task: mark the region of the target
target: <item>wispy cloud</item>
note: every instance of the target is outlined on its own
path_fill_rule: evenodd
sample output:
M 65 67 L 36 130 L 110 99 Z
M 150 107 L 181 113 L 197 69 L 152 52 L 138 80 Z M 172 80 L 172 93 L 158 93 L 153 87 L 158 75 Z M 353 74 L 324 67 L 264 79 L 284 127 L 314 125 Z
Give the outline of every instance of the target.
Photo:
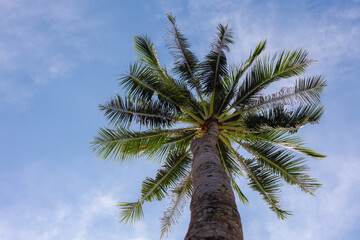
M 115 234 L 111 236 L 111 234 L 103 231 L 107 228 L 102 227 L 95 232 L 94 229 L 99 221 L 110 221 L 116 219 L 116 213 L 114 210 L 116 202 L 111 194 L 91 191 L 91 194 L 87 193 L 75 202 L 69 203 L 59 200 L 56 207 L 51 209 L 45 206 L 41 208 L 31 209 L 23 205 L 19 206 L 19 210 L 11 209 L 8 210 L 15 211 L 11 214 L 9 213 L 0 217 L 0 236 L 4 239 L 12 240 L 21 239 L 47 240 L 52 239 L 72 239 L 76 240 L 95 239 L 92 234 L 96 233 L 110 237 L 105 239 L 115 239 Z M 20 211 L 22 212 L 17 221 L 11 215 Z M 21 220 L 27 223 L 23 225 L 17 223 Z
M 102 19 L 94 17 L 89 17 L 89 10 L 79 1 L 32 1 L 30 5 L 29 1 L 19 0 L 13 1 L 1 1 L 0 4 L 0 26 L 2 33 L 0 40 L 0 74 L 2 85 L 13 86 L 6 89 L 0 89 L 0 102 L 14 103 L 14 101 L 5 96 L 12 95 L 17 96 L 16 102 L 29 99 L 32 96 L 28 94 L 18 94 L 19 91 L 28 92 L 38 88 L 37 84 L 44 84 L 55 79 L 66 78 L 72 70 L 82 62 L 99 56 L 100 53 L 95 49 L 88 46 L 97 41 L 101 35 L 95 34 L 99 28 L 104 23 Z M 22 85 L 23 90 L 17 88 L 18 85 Z
M 339 6 L 329 5 L 320 5 L 309 1 L 297 2 L 288 2 L 284 4 L 269 2 L 258 3 L 253 1 L 203 1 L 187 1 L 187 8 L 180 8 L 174 3 L 175 14 L 178 14 L 179 22 L 186 32 L 202 38 L 201 47 L 197 44 L 194 49 L 200 48 L 201 54 L 206 54 L 208 42 L 212 40 L 212 35 L 215 31 L 215 27 L 218 23 L 229 24 L 235 34 L 235 44 L 231 50 L 231 55 L 234 61 L 239 61 L 248 56 L 249 50 L 254 48 L 260 40 L 268 38 L 268 50 L 277 51 L 284 49 L 294 49 L 300 47 L 310 50 L 310 55 L 320 61 L 316 65 L 317 71 L 338 72 L 338 70 L 331 71 L 338 64 L 345 60 L 360 60 L 360 47 L 358 43 L 360 36 L 360 27 L 357 21 L 360 15 L 360 7 L 356 4 L 343 4 Z M 165 12 L 174 11 L 170 5 L 160 2 Z

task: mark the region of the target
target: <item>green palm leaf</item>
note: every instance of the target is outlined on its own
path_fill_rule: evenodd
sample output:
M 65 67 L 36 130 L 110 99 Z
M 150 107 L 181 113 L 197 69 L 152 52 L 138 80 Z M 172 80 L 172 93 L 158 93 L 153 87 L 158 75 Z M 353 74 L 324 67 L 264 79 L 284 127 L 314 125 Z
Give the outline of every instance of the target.
M 284 88 L 280 91 L 276 93 L 272 94 L 268 96 L 259 96 L 259 100 L 252 102 L 250 106 L 240 110 L 241 112 L 245 112 L 261 108 L 268 107 L 272 107 L 278 105 L 286 105 L 309 104 L 320 104 L 320 97 L 323 89 L 326 85 L 326 82 L 322 76 L 317 76 L 315 77 L 304 78 L 297 80 L 297 81 L 294 87 Z
M 246 174 L 249 181 L 249 186 L 256 191 L 260 193 L 265 201 L 270 205 L 270 209 L 276 213 L 279 218 L 283 219 L 287 217 L 287 215 L 292 214 L 288 211 L 285 211 L 280 208 L 279 201 L 279 196 L 281 184 L 279 177 L 273 174 L 269 171 L 263 168 L 257 163 L 255 159 L 244 159 L 231 145 L 224 137 L 229 137 L 229 139 L 233 139 L 226 134 L 221 134 L 220 138 L 229 148 L 237 159 Z
M 132 225 L 136 222 L 142 219 L 144 216 L 142 208 L 142 203 L 139 201 L 135 202 L 130 202 L 132 203 L 124 202 L 120 202 L 117 206 L 121 208 L 122 210 L 120 214 L 120 222 L 124 222 L 126 223 L 130 221 L 130 225 Z
M 213 107 L 215 100 L 215 88 L 218 95 L 224 93 L 224 89 L 223 78 L 227 76 L 228 70 L 227 63 L 227 59 L 224 51 L 229 51 L 229 44 L 233 43 L 232 31 L 226 26 L 219 24 L 217 28 L 218 29 L 218 33 L 217 37 L 211 46 L 212 48 L 211 52 L 206 56 L 206 60 L 200 64 L 201 77 L 200 81 L 203 87 L 203 91 L 206 95 L 211 93 L 210 109 L 208 115 L 209 117 L 213 111 Z
M 282 106 L 278 106 L 271 109 L 267 109 L 254 114 L 250 114 L 244 117 L 243 122 L 245 127 L 253 131 L 286 130 L 291 132 L 295 132 L 301 127 L 308 123 L 314 124 L 319 121 L 323 113 L 323 107 L 316 106 L 300 106 L 293 110 L 288 110 Z
M 131 99 L 139 101 L 150 101 L 154 95 L 155 92 L 158 95 L 159 101 L 171 107 L 172 105 L 175 110 L 180 111 L 180 110 L 184 111 L 188 114 L 194 119 L 199 122 L 203 122 L 200 118 L 196 116 L 196 113 L 192 113 L 189 109 L 193 108 L 200 109 L 196 102 L 192 100 L 193 98 L 190 92 L 186 90 L 182 87 L 177 85 L 173 82 L 171 83 L 167 81 L 160 81 L 157 76 L 152 70 L 151 68 L 136 63 L 132 65 L 131 64 L 129 73 L 121 78 L 120 77 L 121 82 L 120 83 L 127 91 Z
M 236 193 L 240 201 L 245 204 L 248 204 L 248 200 L 239 187 L 234 178 L 234 175 L 239 175 L 244 176 L 236 160 L 236 156 L 234 159 L 233 157 L 230 150 L 223 141 L 219 141 L 217 144 L 221 161 L 225 171 L 229 178 L 232 187 L 234 192 Z
M 153 44 L 148 37 L 144 35 L 145 36 L 135 36 L 134 40 L 135 44 L 135 48 L 138 52 L 139 60 L 145 64 L 155 75 L 155 76 L 161 84 L 156 86 L 155 90 L 156 89 L 161 96 L 165 101 L 172 105 L 175 104 L 175 106 L 180 103 L 185 106 L 193 108 L 193 110 L 200 110 L 199 106 L 185 84 L 182 84 L 178 81 L 173 78 L 167 73 L 166 69 L 162 67 L 159 61 L 155 50 Z
M 150 149 L 148 148 L 144 149 L 144 150 L 143 154 L 147 156 L 148 159 L 157 159 L 160 161 L 159 162 L 172 152 L 175 152 L 180 151 L 183 149 L 187 149 L 190 147 L 191 141 L 195 138 L 197 130 L 184 130 L 166 138 L 166 140 L 161 144 L 157 145 L 157 146 Z
M 222 117 L 233 108 L 245 106 L 258 98 L 258 93 L 265 88 L 271 83 L 284 78 L 288 78 L 299 75 L 305 71 L 305 70 L 313 61 L 308 58 L 308 52 L 300 49 L 301 50 L 289 51 L 287 52 L 283 51 L 279 56 L 275 55 L 271 58 L 269 55 L 265 57 L 261 60 L 257 60 L 243 82 L 240 87 L 236 98 L 234 102 L 220 118 Z
M 230 81 L 230 86 L 226 92 L 226 95 L 219 95 L 219 97 L 226 96 L 220 100 L 214 103 L 215 104 L 214 108 L 217 113 L 216 115 L 220 115 L 230 103 L 233 98 L 236 94 L 236 93 L 238 86 L 239 81 L 243 75 L 246 71 L 260 55 L 265 49 L 266 44 L 266 40 L 260 42 L 255 49 L 254 52 L 251 52 L 249 57 L 247 61 L 240 66 L 242 67 L 240 67 L 233 72 L 232 72 L 228 78 Z
M 170 187 L 175 187 L 178 182 L 178 179 L 185 177 L 190 166 L 192 159 L 188 155 L 190 150 L 186 151 L 182 149 L 178 152 L 173 152 L 168 155 L 164 165 L 159 169 L 157 174 L 155 178 L 148 178 L 143 182 L 142 187 L 142 198 L 146 201 L 160 200 L 165 197 L 167 189 Z
M 265 201 L 269 204 L 271 210 L 275 212 L 280 219 L 285 219 L 289 214 L 290 216 L 292 212 L 283 210 L 280 207 L 279 198 L 280 188 L 282 185 L 279 177 L 275 176 L 268 170 L 262 168 L 262 166 L 257 163 L 256 159 L 248 159 L 243 161 L 249 180 L 249 186 L 254 190 L 260 193 Z
M 219 89 L 223 88 L 222 82 L 222 78 L 226 76 L 228 72 L 227 65 L 227 61 L 226 56 L 224 51 L 229 51 L 229 44 L 233 43 L 233 39 L 232 32 L 227 25 L 225 26 L 219 24 L 217 28 L 218 32 L 217 37 L 211 45 L 212 50 L 206 57 L 205 61 L 201 63 L 200 67 L 201 75 L 201 81 L 203 88 L 204 93 L 209 94 L 213 92 L 214 88 Z
M 170 80 L 170 76 L 169 75 L 166 71 L 161 65 L 159 61 L 158 57 L 153 44 L 150 40 L 146 35 L 138 35 L 134 37 L 134 47 L 138 54 L 138 59 L 155 72 L 158 77 L 164 82 L 166 82 Z
M 135 103 L 128 99 L 123 100 L 117 93 L 108 103 L 103 105 L 99 105 L 100 110 L 105 112 L 105 116 L 109 121 L 110 124 L 116 127 L 121 125 L 128 126 L 132 123 L 138 123 L 144 126 L 154 128 L 165 127 L 169 127 L 173 125 L 178 119 L 175 114 L 173 110 L 168 108 L 162 104 L 157 101 L 146 102 L 139 102 Z
M 201 92 L 201 87 L 199 82 L 198 69 L 198 64 L 199 62 L 195 55 L 190 51 L 190 45 L 186 37 L 181 33 L 176 24 L 176 20 L 174 16 L 169 13 L 167 16 L 171 24 L 171 28 L 169 30 L 169 40 L 167 44 L 168 48 L 170 49 L 172 54 L 175 59 L 174 68 L 175 73 L 179 76 L 180 80 L 185 81 L 190 88 L 195 88 L 198 96 L 199 96 L 205 115 L 207 115 L 207 111 Z
M 305 144 L 299 136 L 289 136 L 286 131 L 272 131 L 270 132 L 266 132 L 258 134 L 254 134 L 251 136 L 255 137 L 255 139 L 277 145 L 290 150 L 300 153 L 313 158 L 325 158 L 326 156 L 315 151 L 309 148 L 302 146 Z
M 175 72 L 179 75 L 180 79 L 186 81 L 190 88 L 195 88 L 200 91 L 199 79 L 198 81 L 197 70 L 198 64 L 199 62 L 195 55 L 190 51 L 190 45 L 186 37 L 181 33 L 176 24 L 176 18 L 172 15 L 168 14 L 167 16 L 171 24 L 171 28 L 168 29 L 169 35 L 167 45 L 175 59 L 174 68 Z
M 305 162 L 303 158 L 298 158 L 288 150 L 279 150 L 279 148 L 268 143 L 255 143 L 249 144 L 245 143 L 241 143 L 241 146 L 245 148 L 248 152 L 255 156 L 257 161 L 263 168 L 267 169 L 282 178 L 288 183 L 292 185 L 296 185 L 300 187 L 300 189 L 311 194 L 318 188 L 321 186 L 316 179 L 309 177 L 305 172 L 309 171 L 308 166 L 304 165 Z
M 121 221 L 125 221 L 125 223 L 129 221 L 132 223 L 142 218 L 142 204 L 146 201 L 160 200 L 164 198 L 167 193 L 167 189 L 170 187 L 175 187 L 178 182 L 179 178 L 185 177 L 188 172 L 189 166 L 190 168 L 191 159 L 188 155 L 190 150 L 186 151 L 176 152 L 169 154 L 165 163 L 162 167 L 158 172 L 155 178 L 148 178 L 144 180 L 142 184 L 141 197 L 137 202 L 131 203 L 121 203 L 118 205 L 122 210 L 121 217 L 122 215 Z
M 139 157 L 141 153 L 147 154 L 147 152 L 152 153 L 155 149 L 159 149 L 162 145 L 166 143 L 167 138 L 176 137 L 180 133 L 185 130 L 189 130 L 189 128 L 169 130 L 154 130 L 142 131 L 138 132 L 122 128 L 118 128 L 115 130 L 104 128 L 100 128 L 98 135 L 92 143 L 93 150 L 97 156 L 103 159 L 112 159 L 123 162 L 128 160 L 134 157 Z

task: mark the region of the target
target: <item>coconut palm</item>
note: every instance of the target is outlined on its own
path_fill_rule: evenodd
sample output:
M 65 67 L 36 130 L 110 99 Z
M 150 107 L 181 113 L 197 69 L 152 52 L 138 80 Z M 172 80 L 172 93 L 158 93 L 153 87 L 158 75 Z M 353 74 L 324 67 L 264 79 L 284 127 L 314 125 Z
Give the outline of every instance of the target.
M 143 156 L 161 161 L 162 165 L 155 177 L 145 179 L 142 184 L 141 195 L 135 202 L 120 202 L 121 221 L 133 223 L 143 217 L 142 207 L 145 202 L 159 201 L 170 195 L 172 199 L 161 221 L 162 229 L 162 236 L 167 234 L 172 225 L 176 222 L 186 202 L 191 198 L 191 222 L 185 239 L 243 239 L 240 217 L 236 206 L 234 193 L 243 204 L 248 201 L 237 182 L 238 177 L 246 178 L 251 188 L 259 193 L 273 211 L 282 219 L 291 213 L 282 209 L 279 202 L 280 187 L 284 183 L 297 186 L 305 192 L 312 194 L 321 184 L 307 174 L 308 168 L 300 154 L 314 158 L 323 158 L 324 156 L 306 147 L 300 137 L 296 136 L 296 132 L 305 125 L 318 123 L 324 109 L 320 104 L 320 95 L 326 83 L 322 76 L 300 77 L 296 80 L 290 78 L 300 76 L 313 61 L 305 50 L 284 51 L 277 54 L 261 56 L 266 46 L 266 41 L 260 42 L 242 64 L 229 68 L 226 55 L 233 40 L 232 30 L 227 26 L 218 24 L 216 39 L 212 42 L 210 52 L 202 62 L 191 52 L 188 41 L 177 27 L 175 19 L 172 15 L 167 15 L 170 23 L 167 45 L 175 60 L 172 75 L 159 61 L 153 44 L 146 35 L 135 36 L 134 42 L 139 61 L 130 65 L 129 72 L 119 79 L 120 84 L 127 93 L 126 97 L 116 95 L 100 107 L 112 128 L 101 128 L 92 145 L 97 157 L 123 162 Z M 283 88 L 278 92 L 269 94 L 267 89 L 269 85 L 282 79 L 287 79 L 293 82 L 293 86 Z M 138 131 L 132 128 L 133 124 L 144 126 L 145 130 Z

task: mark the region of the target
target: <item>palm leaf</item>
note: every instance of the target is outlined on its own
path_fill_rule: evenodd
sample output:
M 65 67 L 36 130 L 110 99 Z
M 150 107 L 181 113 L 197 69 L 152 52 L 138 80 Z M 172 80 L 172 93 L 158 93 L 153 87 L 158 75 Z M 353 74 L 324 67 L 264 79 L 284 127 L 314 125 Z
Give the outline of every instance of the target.
M 129 95 L 132 100 L 143 101 L 151 101 L 155 93 L 157 94 L 160 102 L 169 106 L 173 106 L 174 109 L 185 111 L 189 115 L 198 122 L 204 122 L 188 109 L 200 109 L 200 108 L 192 96 L 192 94 L 183 87 L 185 86 L 180 86 L 174 82 L 164 81 L 160 81 L 154 73 L 151 68 L 136 63 L 130 66 L 130 70 L 128 74 L 123 76 L 120 83 L 125 88 Z
M 175 59 L 174 68 L 175 72 L 179 75 L 181 79 L 187 82 L 190 88 L 196 88 L 199 92 L 200 90 L 199 82 L 196 76 L 197 66 L 199 61 L 196 57 L 190 50 L 190 45 L 186 37 L 181 33 L 176 24 L 176 18 L 172 15 L 168 14 L 167 16 L 171 24 L 171 28 L 168 29 L 169 35 L 167 45 Z
M 247 61 L 240 66 L 235 72 L 232 72 L 228 78 L 230 80 L 231 84 L 231 85 L 226 92 L 226 94 L 224 98 L 214 103 L 215 104 L 214 108 L 217 113 L 216 115 L 220 115 L 229 104 L 235 95 L 237 90 L 239 81 L 240 79 L 246 71 L 260 55 L 264 50 L 266 45 L 266 40 L 260 42 L 255 49 L 254 52 L 251 52 L 249 57 Z M 222 95 L 219 96 L 222 97 Z
M 180 100 L 186 106 L 190 106 L 197 110 L 200 110 L 190 91 L 188 89 L 186 84 L 182 84 L 174 79 L 167 73 L 166 69 L 162 67 L 159 61 L 153 44 L 148 37 L 144 35 L 145 36 L 135 36 L 135 48 L 138 52 L 139 60 L 151 69 L 155 74 L 162 87 L 166 91 L 162 91 L 162 98 L 167 93 L 165 99 L 168 99 L 171 95 L 176 104 Z M 175 103 L 171 101 L 169 101 L 173 104 Z M 159 87 L 156 88 L 159 89 Z
M 158 172 L 155 179 L 149 178 L 145 179 L 142 184 L 141 197 L 137 202 L 131 203 L 121 203 L 118 205 L 122 210 L 121 217 L 121 221 L 133 223 L 136 221 L 141 219 L 143 215 L 142 212 L 142 204 L 146 201 L 160 200 L 165 197 L 167 189 L 172 186 L 175 187 L 179 178 L 185 177 L 187 173 L 192 159 L 187 156 L 191 150 L 187 150 L 189 151 L 175 152 L 169 155 L 164 165 Z
M 208 114 L 210 116 L 213 111 L 213 105 L 215 101 L 215 88 L 217 94 L 221 94 L 224 92 L 223 79 L 228 74 L 227 61 L 224 51 L 229 51 L 229 44 L 233 43 L 232 31 L 226 26 L 219 24 L 217 28 L 218 32 L 217 37 L 211 46 L 212 48 L 211 52 L 207 55 L 205 61 L 201 63 L 200 69 L 201 73 L 201 83 L 203 87 L 203 92 L 206 94 L 212 94 L 210 105 L 210 110 Z
M 207 110 L 203 98 L 201 94 L 201 87 L 199 81 L 199 77 L 197 73 L 198 67 L 199 62 L 195 55 L 190 51 L 190 45 L 186 37 L 181 33 L 176 24 L 176 20 L 174 16 L 170 14 L 167 15 L 172 27 L 168 30 L 169 34 L 169 40 L 167 46 L 171 51 L 172 54 L 175 59 L 174 68 L 175 73 L 179 76 L 182 81 L 185 81 L 190 88 L 195 88 L 198 95 L 202 104 L 206 116 L 207 114 Z
M 325 158 L 326 156 L 319 153 L 309 148 L 303 146 L 304 144 L 302 140 L 299 136 L 289 136 L 286 131 L 272 131 L 270 132 L 266 132 L 258 134 L 252 134 L 253 137 L 257 140 L 263 141 L 280 146 L 287 149 L 300 153 L 313 158 Z
M 169 81 L 169 77 L 170 77 L 166 71 L 161 65 L 158 59 L 158 57 L 153 44 L 149 38 L 145 35 L 139 36 L 141 35 L 136 35 L 134 38 L 134 47 L 138 54 L 138 59 L 146 65 L 154 72 L 156 72 L 156 75 L 163 81 L 161 82 L 165 82 Z
M 248 159 L 243 161 L 244 165 L 247 170 L 248 177 L 250 182 L 249 185 L 252 189 L 260 193 L 265 201 L 270 205 L 270 209 L 275 212 L 280 219 L 285 219 L 288 215 L 292 215 L 290 211 L 286 211 L 281 209 L 279 204 L 279 193 L 281 192 L 280 187 L 282 186 L 280 182 L 280 178 L 272 174 L 272 172 L 262 168 L 262 166 L 257 163 L 256 159 Z
M 245 143 L 240 143 L 248 152 L 255 156 L 257 161 L 262 167 L 279 176 L 285 180 L 288 183 L 292 185 L 296 185 L 300 187 L 300 189 L 311 194 L 318 188 L 321 186 L 316 179 L 310 177 L 304 172 L 309 171 L 308 166 L 304 165 L 305 162 L 303 158 L 298 158 L 288 150 L 280 150 L 275 146 L 268 143 L 261 143 L 261 144 L 252 142 L 251 144 Z
M 249 159 L 245 160 L 231 145 L 225 138 L 224 136 L 229 137 L 229 135 L 223 133 L 220 138 L 229 148 L 237 159 L 239 163 L 245 172 L 249 180 L 249 186 L 256 191 L 260 193 L 264 200 L 270 205 L 270 209 L 276 213 L 279 218 L 284 219 L 287 215 L 292 214 L 288 211 L 285 211 L 280 208 L 279 201 L 279 196 L 281 184 L 279 177 L 264 169 L 257 163 L 255 159 Z
M 142 199 L 146 201 L 160 200 L 165 197 L 167 189 L 170 187 L 175 187 L 177 183 L 177 180 L 185 176 L 186 175 L 191 163 L 191 158 L 187 156 L 191 150 L 185 151 L 183 148 L 181 151 L 175 152 L 170 153 L 167 158 L 164 165 L 159 169 L 157 174 L 155 178 L 148 178 L 143 181 L 142 188 L 141 193 L 142 191 Z
M 144 216 L 142 208 L 142 203 L 139 201 L 135 202 L 130 202 L 132 203 L 124 202 L 120 202 L 117 206 L 121 208 L 122 210 L 122 212 L 120 214 L 120 222 L 124 222 L 125 224 L 130 221 L 130 225 L 132 225 L 136 222 L 141 220 Z
M 280 130 L 284 130 L 292 132 L 296 132 L 301 127 L 308 123 L 314 124 L 319 121 L 323 113 L 323 107 L 318 106 L 300 106 L 293 110 L 288 110 L 281 106 L 278 106 L 271 109 L 267 109 L 254 114 L 250 114 L 244 117 L 243 121 L 244 125 L 250 130 L 255 131 L 265 131 Z
M 236 99 L 232 105 L 219 117 L 222 117 L 232 109 L 236 107 L 241 107 L 245 106 L 258 98 L 257 94 L 271 83 L 283 78 L 288 78 L 299 75 L 305 71 L 312 61 L 308 57 L 308 52 L 300 49 L 301 50 L 290 51 L 286 52 L 284 51 L 279 55 L 274 55 L 271 59 L 269 55 L 265 57 L 261 60 L 257 60 L 241 85 L 238 92 Z
M 239 166 L 234 158 L 233 158 L 229 149 L 223 141 L 218 141 L 217 146 L 219 153 L 220 158 L 225 171 L 229 179 L 234 192 L 236 193 L 240 201 L 245 204 L 248 204 L 248 200 L 239 187 L 236 182 L 233 175 L 240 175 L 244 176 Z
M 170 205 L 164 213 L 164 215 L 161 219 L 161 236 L 160 238 L 164 237 L 165 233 L 167 235 L 173 225 L 178 223 L 178 219 L 182 213 L 183 209 L 191 195 L 192 189 L 191 172 L 189 172 L 182 182 L 180 182 L 172 192 L 173 192 L 173 194 L 172 199 Z
M 240 112 L 244 112 L 266 107 L 272 107 L 278 105 L 314 104 L 320 104 L 320 98 L 323 88 L 326 86 L 326 82 L 322 76 L 317 76 L 313 77 L 298 79 L 294 87 L 284 88 L 280 91 L 276 93 L 272 94 L 268 96 L 259 96 L 259 100 L 253 102 L 250 106 L 240 110 Z
M 170 130 L 154 130 L 142 131 L 138 132 L 130 130 L 123 128 L 118 128 L 114 130 L 106 128 L 101 128 L 98 133 L 98 135 L 95 139 L 91 144 L 95 153 L 99 157 L 103 159 L 111 159 L 123 162 L 128 160 L 133 157 L 139 157 L 140 152 L 147 153 L 148 150 L 150 154 L 154 149 L 160 149 L 163 143 L 164 145 L 167 139 L 169 138 L 178 136 L 181 132 L 192 129 L 187 128 Z
M 197 133 L 195 132 L 198 130 L 186 130 L 173 135 L 166 138 L 166 139 L 162 144 L 152 148 L 148 148 L 144 149 L 143 154 L 147 156 L 147 159 L 157 159 L 160 161 L 170 154 L 170 152 L 179 151 L 183 149 L 187 149 L 190 145 L 192 140 L 196 137 Z
M 120 79 L 120 85 L 125 89 L 132 100 L 149 101 L 151 100 L 153 96 L 156 91 L 157 86 L 160 85 L 157 79 L 155 74 L 148 67 L 138 63 L 133 63 L 135 64 L 130 64 L 130 66 L 128 74 L 124 74 Z
M 133 122 L 138 123 L 144 126 L 154 128 L 165 127 L 169 127 L 173 125 L 178 119 L 175 114 L 173 109 L 166 108 L 163 104 L 161 104 L 157 101 L 145 102 L 139 102 L 135 103 L 129 99 L 123 100 L 117 93 L 109 102 L 103 105 L 99 105 L 100 110 L 105 112 L 105 117 L 109 120 L 110 124 L 116 127 L 121 125 L 125 126 L 129 126 Z

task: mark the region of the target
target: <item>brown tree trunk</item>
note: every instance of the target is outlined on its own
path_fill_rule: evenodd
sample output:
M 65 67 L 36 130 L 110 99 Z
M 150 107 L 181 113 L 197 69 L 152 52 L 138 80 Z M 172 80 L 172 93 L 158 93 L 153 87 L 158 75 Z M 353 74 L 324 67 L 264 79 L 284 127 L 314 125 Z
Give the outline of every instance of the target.
M 219 130 L 217 122 L 213 121 L 208 126 L 208 132 L 202 138 L 194 139 L 191 145 L 191 150 L 193 154 L 192 179 L 194 187 L 191 202 L 191 220 L 185 240 L 225 239 L 238 240 L 243 240 L 243 235 L 240 217 L 236 206 L 234 194 L 228 177 L 225 172 L 221 163 L 218 151 L 216 145 L 219 135 Z

